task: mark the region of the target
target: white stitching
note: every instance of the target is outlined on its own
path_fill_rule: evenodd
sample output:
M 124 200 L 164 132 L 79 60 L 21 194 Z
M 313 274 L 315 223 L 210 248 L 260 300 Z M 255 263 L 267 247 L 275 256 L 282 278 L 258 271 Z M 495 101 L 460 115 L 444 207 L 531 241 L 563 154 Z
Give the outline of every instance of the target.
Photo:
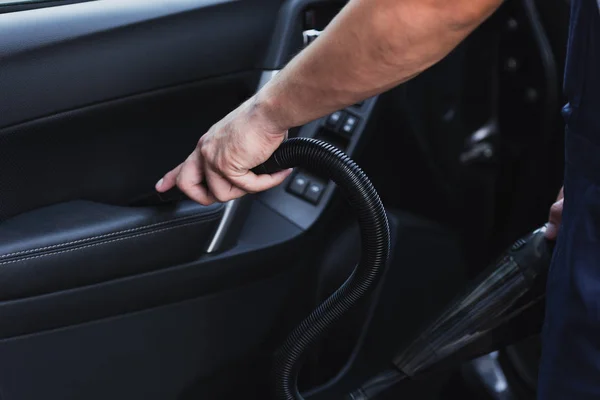
M 197 214 L 176 219 L 143 226 L 129 229 L 96 236 L 80 239 L 73 241 L 42 247 L 0 255 L 0 259 L 13 256 L 29 254 L 34 252 L 54 249 L 60 247 L 68 246 L 98 239 L 101 239 L 127 233 L 136 232 L 142 230 L 182 221 L 193 218 L 200 218 Z M 202 215 L 207 217 L 209 215 Z
M 1 261 L 0 266 L 15 263 L 56 255 L 80 250 L 84 249 L 98 246 L 106 244 L 113 243 L 138 237 L 149 235 L 165 231 L 182 227 L 199 223 L 200 221 L 193 221 L 187 223 L 160 229 L 149 232 L 142 233 L 135 235 L 129 236 L 122 238 L 113 239 L 108 241 L 82 246 L 76 248 L 55 252 L 14 260 L 2 262 Z
M 0 255 L 0 259 L 16 256 L 30 254 L 39 251 L 50 250 L 66 246 L 77 244 L 94 240 L 106 238 L 129 233 L 173 223 L 184 221 L 188 219 L 196 218 L 204 220 L 214 216 L 212 212 L 211 214 L 192 215 L 171 220 L 129 229 L 105 234 L 81 239 L 63 243 L 21 251 Z

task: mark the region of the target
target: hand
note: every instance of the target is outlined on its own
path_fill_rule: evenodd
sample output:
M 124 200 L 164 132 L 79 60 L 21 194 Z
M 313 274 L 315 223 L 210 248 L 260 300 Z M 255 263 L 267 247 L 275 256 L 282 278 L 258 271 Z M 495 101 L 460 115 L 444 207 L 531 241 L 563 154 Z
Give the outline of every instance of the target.
M 283 130 L 264 115 L 254 98 L 251 98 L 216 124 L 200 139 L 195 149 L 184 162 L 166 174 L 156 185 L 157 192 L 165 192 L 176 186 L 190 198 L 203 205 L 209 205 L 215 202 L 224 202 L 241 197 L 246 194 L 264 191 L 282 183 L 292 170 L 287 170 L 269 175 L 256 175 L 250 170 L 267 160 L 287 136 L 287 130 Z
M 559 228 L 562 220 L 562 216 L 564 197 L 564 188 L 561 188 L 559 194 L 555 203 L 551 206 L 549 216 L 549 222 L 547 226 L 546 234 L 546 238 L 553 240 L 555 240 L 558 234 Z

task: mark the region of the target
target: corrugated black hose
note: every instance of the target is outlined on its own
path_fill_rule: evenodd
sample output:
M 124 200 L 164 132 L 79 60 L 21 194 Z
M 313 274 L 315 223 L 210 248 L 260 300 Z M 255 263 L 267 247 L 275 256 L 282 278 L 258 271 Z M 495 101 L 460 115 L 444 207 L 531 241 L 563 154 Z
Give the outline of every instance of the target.
M 297 387 L 297 377 L 304 357 L 315 342 L 324 335 L 329 328 L 375 289 L 384 272 L 390 249 L 390 234 L 386 213 L 378 194 L 366 175 L 355 162 L 334 146 L 322 141 L 308 138 L 292 138 L 283 142 L 268 161 L 253 170 L 257 173 L 271 173 L 284 169 L 295 167 L 301 167 L 316 173 L 323 174 L 335 182 L 349 203 L 358 219 L 361 235 L 361 258 L 356 268 L 343 285 L 339 288 L 292 331 L 275 355 L 273 370 L 274 391 L 276 400 L 302 400 Z

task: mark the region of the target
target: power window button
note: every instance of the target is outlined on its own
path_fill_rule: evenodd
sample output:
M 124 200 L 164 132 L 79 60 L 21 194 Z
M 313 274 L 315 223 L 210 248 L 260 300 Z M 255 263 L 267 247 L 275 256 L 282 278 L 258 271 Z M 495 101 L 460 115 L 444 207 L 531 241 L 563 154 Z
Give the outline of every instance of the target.
M 331 127 L 336 128 L 342 120 L 345 114 L 341 111 L 337 111 L 328 116 L 326 123 Z
M 288 187 L 288 191 L 299 196 L 302 196 L 306 190 L 307 186 L 308 186 L 309 182 L 308 178 L 301 174 L 296 174 L 292 179 Z
M 350 136 L 352 135 L 359 121 L 358 117 L 356 117 L 352 115 L 348 115 L 343 124 L 341 128 L 342 131 L 345 135 Z
M 324 190 L 324 185 L 320 183 L 315 182 L 311 182 L 308 186 L 304 195 L 304 198 L 309 201 L 315 204 L 317 204 L 319 201 L 321 197 Z

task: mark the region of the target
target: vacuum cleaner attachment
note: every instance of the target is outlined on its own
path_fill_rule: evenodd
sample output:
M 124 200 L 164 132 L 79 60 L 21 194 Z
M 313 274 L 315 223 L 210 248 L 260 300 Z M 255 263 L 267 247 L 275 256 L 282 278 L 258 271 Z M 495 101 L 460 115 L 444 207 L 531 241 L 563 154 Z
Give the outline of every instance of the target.
M 470 288 L 454 302 L 406 348 L 395 357 L 393 363 L 397 369 L 388 370 L 376 376 L 348 395 L 347 399 L 358 400 L 367 400 L 388 389 L 403 379 L 417 377 L 430 372 L 458 365 L 484 354 L 497 350 L 529 333 L 523 318 L 543 320 L 543 307 L 539 307 L 544 296 L 547 273 L 551 260 L 554 243 L 545 238 L 546 225 L 515 242 L 499 259 L 483 272 Z
M 283 142 L 267 162 L 253 169 L 255 173 L 270 173 L 293 167 L 302 167 L 314 172 L 324 174 L 337 184 L 357 216 L 361 235 L 361 257 L 357 266 L 347 281 L 306 318 L 288 337 L 282 346 L 275 354 L 274 371 L 274 385 L 275 398 L 279 400 L 298 400 L 302 398 L 297 388 L 297 378 L 303 358 L 311 347 L 336 321 L 369 295 L 377 286 L 384 272 L 390 249 L 390 234 L 386 212 L 376 191 L 367 176 L 349 157 L 332 145 L 322 141 L 306 138 L 293 138 Z
M 552 252 L 552 245 L 545 237 L 545 225 L 516 242 L 493 264 L 483 273 L 466 294 L 458 299 L 410 345 L 394 359 L 394 363 L 398 369 L 408 376 L 413 376 L 433 366 L 463 348 L 479 339 L 514 316 L 513 308 L 523 296 L 533 288 L 540 275 L 545 275 L 551 260 Z

